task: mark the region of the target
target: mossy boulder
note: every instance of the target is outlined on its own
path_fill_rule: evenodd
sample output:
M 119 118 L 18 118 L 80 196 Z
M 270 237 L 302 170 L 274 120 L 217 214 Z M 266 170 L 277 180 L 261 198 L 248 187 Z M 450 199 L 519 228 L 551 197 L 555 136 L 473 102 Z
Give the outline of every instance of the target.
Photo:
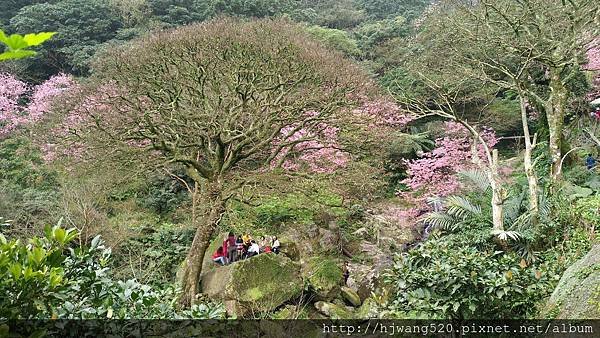
M 303 288 L 303 282 L 300 276 L 300 266 L 285 256 L 269 253 L 263 254 L 225 266 L 216 267 L 201 276 L 201 286 L 202 292 L 211 298 L 224 302 L 228 313 L 243 317 L 245 314 L 269 311 L 298 296 Z
M 597 282 L 600 281 L 600 244 L 593 247 L 584 257 L 569 267 L 564 273 L 542 312 L 542 316 L 547 318 L 564 319 L 579 319 L 600 318 L 600 284 Z
M 354 314 L 343 306 L 336 304 L 328 302 L 323 301 L 319 301 L 314 304 L 315 308 L 322 314 L 332 319 L 351 319 L 355 317 Z
M 356 314 L 356 318 L 362 319 L 371 318 L 377 318 L 378 314 L 378 307 L 376 301 L 372 298 L 368 298 L 363 301 L 363 302 L 361 306 L 357 309 Z
M 343 273 L 337 262 L 331 258 L 311 257 L 302 267 L 302 275 L 309 285 L 311 289 L 316 295 L 318 299 L 328 301 L 338 296 L 340 292 L 340 286 L 343 279 Z
M 271 317 L 273 319 L 309 319 L 308 314 L 306 308 L 303 306 L 286 305 L 280 309 L 275 312 Z
M 362 304 L 361 299 L 357 292 L 350 288 L 345 286 L 344 286 L 342 287 L 341 288 L 341 293 L 343 298 L 354 307 L 358 307 Z

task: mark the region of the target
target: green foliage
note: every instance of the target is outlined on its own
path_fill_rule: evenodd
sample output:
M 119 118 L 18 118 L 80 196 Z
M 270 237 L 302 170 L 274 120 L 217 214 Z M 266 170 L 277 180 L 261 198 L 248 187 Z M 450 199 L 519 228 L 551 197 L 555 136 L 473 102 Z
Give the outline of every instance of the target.
M 114 10 L 106 0 L 91 1 L 85 0 L 63 0 L 55 3 L 41 3 L 23 7 L 10 21 L 12 29 L 19 33 L 31 31 L 53 31 L 57 33 L 52 40 L 42 46 L 39 57 L 32 58 L 32 62 L 27 65 L 31 71 L 37 72 L 43 77 L 60 71 L 77 74 L 87 74 L 89 60 L 100 47 L 100 44 L 114 38 L 118 29 L 124 26 L 120 18 L 114 15 Z
M 314 5 L 313 9 L 315 14 L 313 23 L 326 27 L 337 29 L 349 29 L 358 25 L 366 19 L 365 12 L 361 9 L 357 7 L 354 0 L 330 0 L 319 2 Z
M 168 0 L 148 0 L 146 4 L 150 11 L 152 17 L 168 26 L 179 26 L 205 20 L 212 15 L 211 7 L 210 5 L 211 1 L 183 0 L 178 1 Z
M 173 211 L 189 199 L 188 192 L 184 186 L 178 181 L 169 177 L 156 176 L 149 179 L 146 187 L 136 194 L 136 198 L 140 205 L 153 211 L 163 216 Z M 189 185 L 192 186 L 194 185 L 188 177 L 184 177 Z
M 524 266 L 520 263 L 521 258 L 512 253 L 481 251 L 469 246 L 456 246 L 443 240 L 432 240 L 422 246 L 399 257 L 387 278 L 394 287 L 394 297 L 389 305 L 393 314 L 400 317 L 413 316 L 424 318 L 481 319 L 504 318 L 523 318 L 533 315 L 535 310 L 531 305 L 543 298 L 548 291 L 549 283 L 548 277 L 540 266 Z
M 372 22 L 367 22 L 360 25 L 354 32 L 354 34 L 362 51 L 369 51 L 377 45 L 387 40 L 394 38 L 407 36 L 409 32 L 409 27 L 404 17 L 395 17 L 395 18 Z
M 402 16 L 412 21 L 414 19 L 419 16 L 422 11 L 427 7 L 431 1 L 429 0 L 358 0 L 358 2 L 361 6 L 371 18 L 380 19 L 388 18 L 398 16 Z
M 74 229 L 68 230 L 56 226 L 46 228 L 44 237 L 34 237 L 26 244 L 18 240 L 9 240 L 0 234 L 0 272 L 4 277 L 0 282 L 0 293 L 6 296 L 0 299 L 0 318 L 82 318 L 167 318 L 171 319 L 186 318 L 219 318 L 223 316 L 223 309 L 219 306 L 196 305 L 185 311 L 176 310 L 177 289 L 168 286 L 154 291 L 149 286 L 140 284 L 134 280 L 122 281 L 115 281 L 109 278 L 109 266 L 111 250 L 104 246 L 99 236 L 92 240 L 90 247 L 73 247 L 69 244 L 79 235 Z
M 327 46 L 340 51 L 349 56 L 358 56 L 361 52 L 355 40 L 352 39 L 347 32 L 341 30 L 335 29 L 326 28 L 318 26 L 312 26 L 307 28 L 308 32 L 318 40 L 322 42 Z
M 296 7 L 296 1 L 290 0 L 212 0 L 207 2 L 209 2 L 215 14 L 223 14 L 232 16 L 251 17 L 260 18 L 265 17 L 278 16 L 285 13 L 289 13 Z
M 13 60 L 19 59 L 36 55 L 37 53 L 29 48 L 40 45 L 52 37 L 56 33 L 52 32 L 45 32 L 34 34 L 30 33 L 25 35 L 14 34 L 7 36 L 0 28 L 0 42 L 4 44 L 7 50 L 0 54 L 0 61 Z
M 45 166 L 39 149 L 24 137 L 15 137 L 0 141 L 0 213 L 15 221 L 13 225 L 17 230 L 26 229 L 30 225 L 48 220 L 51 210 L 55 207 L 57 194 L 56 189 L 58 185 L 56 172 Z
M 135 278 L 143 283 L 159 286 L 167 285 L 174 282 L 179 265 L 184 259 L 190 246 L 196 229 L 184 228 L 170 228 L 166 227 L 158 230 L 144 228 L 140 234 L 130 238 L 115 248 L 115 257 L 112 261 L 114 275 L 118 278 Z
M 582 222 L 586 225 L 590 227 L 598 227 L 600 224 L 600 195 L 597 195 L 585 198 L 576 201 L 575 206 L 575 212 L 580 218 Z

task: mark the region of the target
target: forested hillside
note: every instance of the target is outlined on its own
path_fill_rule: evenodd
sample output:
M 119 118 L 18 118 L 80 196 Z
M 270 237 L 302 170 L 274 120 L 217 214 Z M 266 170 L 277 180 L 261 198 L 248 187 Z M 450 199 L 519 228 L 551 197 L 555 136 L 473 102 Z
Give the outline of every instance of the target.
M 375 0 L 7 0 L 0 7 L 0 191 L 0 319 L 66 319 L 370 319 L 600 319 L 600 257 L 597 237 L 600 229 L 600 4 L 590 0 L 476 0 Z

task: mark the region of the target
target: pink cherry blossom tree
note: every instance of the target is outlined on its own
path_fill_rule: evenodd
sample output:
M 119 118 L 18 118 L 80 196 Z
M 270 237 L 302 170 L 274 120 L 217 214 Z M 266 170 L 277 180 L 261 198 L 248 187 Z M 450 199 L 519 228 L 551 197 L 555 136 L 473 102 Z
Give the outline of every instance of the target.
M 6 137 L 19 127 L 29 125 L 39 121 L 49 112 L 51 104 L 54 98 L 74 86 L 75 82 L 71 76 L 63 74 L 56 75 L 39 85 L 31 86 L 19 80 L 14 76 L 10 74 L 0 74 L 0 138 Z
M 418 159 L 406 161 L 409 177 L 402 182 L 422 196 L 421 201 L 433 196 L 444 197 L 456 193 L 460 187 L 456 174 L 477 167 L 477 158 L 485 157 L 485 151 L 482 145 L 478 144 L 477 155 L 473 151 L 474 141 L 468 129 L 453 120 L 444 123 L 444 136 L 436 140 L 436 147 L 431 151 L 424 154 Z M 486 128 L 480 133 L 488 148 L 492 148 L 497 142 L 494 131 Z

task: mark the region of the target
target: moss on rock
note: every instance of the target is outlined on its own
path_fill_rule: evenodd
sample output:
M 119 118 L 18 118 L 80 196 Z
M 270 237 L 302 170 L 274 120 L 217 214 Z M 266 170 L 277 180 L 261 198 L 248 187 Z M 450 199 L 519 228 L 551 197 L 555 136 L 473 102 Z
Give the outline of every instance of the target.
M 315 308 L 321 313 L 326 316 L 332 319 L 351 319 L 355 317 L 353 313 L 344 307 L 337 304 L 321 301 L 314 303 Z
M 253 312 L 264 312 L 272 310 L 289 300 L 299 295 L 303 288 L 303 283 L 299 271 L 299 265 L 293 262 L 288 258 L 281 255 L 269 254 L 261 254 L 254 257 L 225 266 L 215 268 L 203 274 L 201 280 L 202 292 L 211 298 L 221 300 L 228 303 L 228 312 L 240 316 Z
M 312 290 L 320 300 L 330 300 L 338 296 L 340 291 L 340 286 L 343 279 L 343 273 L 337 262 L 331 258 L 311 257 L 302 268 L 302 275 L 308 283 Z
M 361 299 L 357 292 L 347 287 L 343 286 L 341 289 L 341 293 L 344 299 L 351 304 L 351 305 L 355 307 L 359 307 L 361 304 Z
M 559 319 L 579 319 L 600 318 L 600 295 L 598 283 L 600 279 L 600 245 L 595 245 L 584 257 L 569 267 L 564 273 L 542 312 L 542 317 L 549 317 Z

